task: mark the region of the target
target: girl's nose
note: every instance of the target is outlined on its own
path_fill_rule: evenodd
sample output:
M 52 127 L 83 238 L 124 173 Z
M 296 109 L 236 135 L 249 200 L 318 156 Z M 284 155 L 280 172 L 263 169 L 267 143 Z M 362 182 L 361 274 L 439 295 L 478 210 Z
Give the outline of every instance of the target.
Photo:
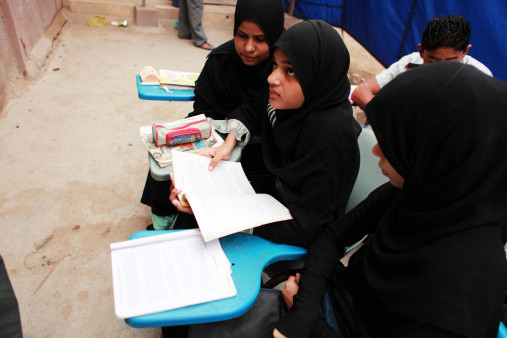
M 255 44 L 253 40 L 254 39 L 248 39 L 245 45 L 245 48 L 247 52 L 253 52 L 255 49 Z
M 274 68 L 271 73 L 268 77 L 268 83 L 271 85 L 280 85 L 281 81 L 280 83 L 278 72 L 277 73 L 278 68 Z

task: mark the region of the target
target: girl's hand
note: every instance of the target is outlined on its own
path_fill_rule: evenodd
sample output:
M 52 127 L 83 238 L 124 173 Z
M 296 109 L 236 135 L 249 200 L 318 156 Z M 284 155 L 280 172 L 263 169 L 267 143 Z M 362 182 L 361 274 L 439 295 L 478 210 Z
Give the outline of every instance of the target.
M 174 205 L 177 209 L 178 211 L 189 214 L 193 214 L 193 211 L 191 207 L 187 207 L 182 205 L 178 197 L 178 194 L 182 192 L 181 191 L 180 189 L 175 189 L 174 184 L 174 173 L 170 173 L 171 183 L 171 188 L 170 186 L 171 193 L 169 197 L 169 199 L 170 203 Z
M 282 289 L 282 294 L 284 302 L 289 312 L 293 304 L 293 297 L 298 293 L 299 289 L 299 281 L 301 276 L 298 272 L 295 276 L 291 276 L 287 281 L 283 290 Z
M 214 169 L 220 160 L 224 160 L 227 161 L 230 157 L 235 146 L 237 142 L 236 138 L 235 138 L 234 134 L 228 134 L 228 135 L 225 141 L 222 145 L 218 147 L 208 148 L 198 153 L 200 155 L 212 158 L 208 168 L 211 172 Z

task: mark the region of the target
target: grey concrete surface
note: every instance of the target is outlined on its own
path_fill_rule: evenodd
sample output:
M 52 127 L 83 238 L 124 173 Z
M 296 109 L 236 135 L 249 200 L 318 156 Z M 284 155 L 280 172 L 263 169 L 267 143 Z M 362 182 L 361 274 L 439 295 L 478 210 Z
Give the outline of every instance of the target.
M 138 99 L 134 77 L 144 65 L 200 72 L 208 52 L 193 46 L 189 40 L 179 40 L 172 21 L 162 22 L 158 28 L 86 26 L 90 15 L 69 13 L 69 20 L 55 40 L 53 50 L 41 72 L 41 78 L 34 82 L 19 80 L 7 106 L 0 116 L 0 163 L 2 170 L 0 177 L 0 253 L 4 258 L 20 307 L 24 337 L 155 337 L 160 329 L 133 329 L 114 315 L 109 243 L 126 240 L 133 232 L 144 229 L 150 223 L 149 210 L 139 202 L 148 169 L 147 153 L 141 142 L 139 127 L 162 121 L 169 121 L 184 117 L 192 108 L 192 103 L 145 101 Z M 232 38 L 232 18 L 205 27 L 210 42 L 216 46 Z M 377 69 L 371 70 L 371 56 L 360 71 L 375 73 Z M 112 20 L 121 18 L 107 17 Z
M 65 26 L 38 82 L 20 81 L 0 119 L 0 164 L 3 172 L 0 178 L 0 253 L 4 258 L 20 307 L 24 337 L 143 337 L 156 336 L 160 329 L 133 329 L 117 318 L 114 313 L 109 243 L 126 240 L 133 232 L 144 229 L 150 222 L 149 209 L 139 203 L 148 168 L 148 159 L 139 134 L 139 127 L 158 121 L 169 121 L 183 117 L 192 110 L 192 103 L 159 102 L 138 100 L 135 77 L 143 66 L 150 65 L 156 68 L 184 69 L 199 72 L 204 64 L 207 51 L 194 47 L 189 40 L 178 40 L 172 21 L 164 23 L 158 28 L 142 29 L 132 26 L 124 28 L 111 26 L 91 27 L 86 25 L 89 16 L 73 16 Z M 210 41 L 216 45 L 232 38 L 232 22 L 225 22 L 207 31 Z

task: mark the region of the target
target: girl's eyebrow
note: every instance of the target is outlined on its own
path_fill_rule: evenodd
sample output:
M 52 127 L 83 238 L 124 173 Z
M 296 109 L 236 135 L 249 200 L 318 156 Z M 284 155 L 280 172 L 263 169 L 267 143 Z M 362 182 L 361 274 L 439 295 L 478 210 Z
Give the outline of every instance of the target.
M 291 65 L 290 61 L 288 60 L 284 60 L 278 61 L 275 59 L 272 60 L 274 61 L 278 64 L 282 64 Z
M 242 34 L 247 35 L 248 35 L 248 34 L 238 28 L 237 31 Z M 258 35 L 254 35 L 254 37 L 266 37 L 266 36 L 265 34 L 262 34 Z
M 290 61 L 287 59 L 279 61 L 278 62 L 274 56 L 272 59 L 272 60 L 278 64 L 284 64 L 291 65 Z

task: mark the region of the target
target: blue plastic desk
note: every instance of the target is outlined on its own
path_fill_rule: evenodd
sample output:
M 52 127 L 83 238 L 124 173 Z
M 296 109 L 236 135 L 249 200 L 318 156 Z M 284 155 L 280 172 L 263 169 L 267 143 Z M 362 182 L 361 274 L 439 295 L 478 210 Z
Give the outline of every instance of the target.
M 163 312 L 126 319 L 127 324 L 136 328 L 157 327 L 203 323 L 227 320 L 242 315 L 252 307 L 257 297 L 261 283 L 261 274 L 265 266 L 278 261 L 303 259 L 306 255 L 306 249 L 294 246 L 276 244 L 253 235 L 242 233 L 237 233 L 220 239 L 220 243 L 232 266 L 232 276 L 238 293 L 235 297 Z M 133 234 L 130 239 L 140 238 L 164 233 L 167 231 L 140 231 Z
M 191 101 L 195 99 L 195 95 L 193 91 L 189 90 L 172 90 L 172 94 L 167 92 L 158 85 L 140 85 L 141 79 L 140 74 L 136 75 L 136 80 L 138 92 L 138 98 L 145 100 L 171 101 Z

